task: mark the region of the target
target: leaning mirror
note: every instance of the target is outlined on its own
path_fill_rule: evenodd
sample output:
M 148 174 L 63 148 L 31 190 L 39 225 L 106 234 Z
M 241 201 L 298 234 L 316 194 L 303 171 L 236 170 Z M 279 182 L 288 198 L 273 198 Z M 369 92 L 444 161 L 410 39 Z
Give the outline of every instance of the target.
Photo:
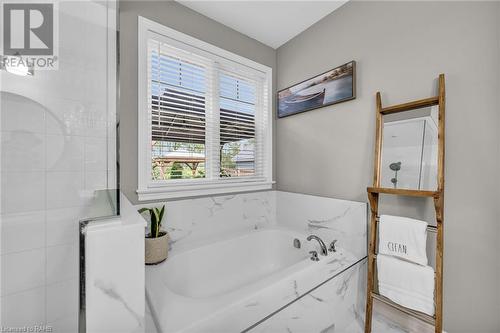
M 438 106 L 434 106 L 398 113 L 383 115 L 381 170 L 381 187 L 390 188 L 422 190 L 437 190 L 438 135 Z

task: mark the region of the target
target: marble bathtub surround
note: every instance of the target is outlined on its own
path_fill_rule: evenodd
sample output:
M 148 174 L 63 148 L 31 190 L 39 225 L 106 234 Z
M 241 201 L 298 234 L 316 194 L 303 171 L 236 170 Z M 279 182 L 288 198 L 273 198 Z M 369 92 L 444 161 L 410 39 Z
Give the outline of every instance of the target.
M 247 329 L 349 269 L 366 257 L 366 204 L 362 203 L 276 191 L 266 191 L 227 196 L 213 197 L 166 202 L 166 227 L 172 238 L 169 259 L 160 265 L 146 268 L 146 294 L 154 319 L 163 332 L 208 332 L 223 328 L 228 331 L 241 331 Z M 319 243 L 305 241 L 310 234 L 318 235 L 328 245 L 336 239 L 336 252 L 328 252 L 327 256 L 319 256 L 320 260 L 316 262 L 310 260 L 309 251 L 314 250 L 320 253 Z M 301 249 L 293 248 L 294 238 L 301 240 Z M 275 267 L 274 271 L 264 267 Z M 276 257 L 268 259 L 270 254 Z M 187 283 L 190 287 L 182 287 Z
M 356 300 L 363 296 L 358 289 L 358 285 L 360 281 L 366 273 L 366 266 L 363 261 L 341 272 L 334 278 L 328 281 L 275 314 L 264 321 L 247 330 L 247 332 L 255 333 L 326 332 L 361 332 L 353 324 L 359 317 L 359 313 L 355 306 Z
M 165 202 L 166 208 L 164 228 L 169 232 L 172 250 L 176 251 L 199 245 L 208 244 L 212 241 L 241 232 L 255 230 L 267 227 L 282 226 L 308 234 L 314 234 L 320 237 L 328 245 L 334 240 L 338 241 L 337 246 L 345 248 L 358 258 L 366 257 L 367 213 L 367 207 L 365 203 L 301 194 L 279 191 L 263 191 L 241 194 L 209 197 Z M 139 205 L 135 208 L 158 206 L 158 202 L 150 205 Z
M 203 254 L 211 252 L 211 247 L 220 246 L 211 244 L 174 254 L 164 263 L 153 267 L 146 267 L 146 285 L 147 295 L 153 315 L 157 320 L 162 332 L 210 332 L 222 328 L 229 332 L 242 331 L 295 300 L 353 265 L 357 262 L 356 258 L 341 248 L 335 253 L 322 258 L 317 262 L 310 261 L 307 253 L 308 249 L 304 247 L 301 257 L 289 265 L 285 265 L 276 271 L 248 277 L 248 271 L 262 271 L 261 264 L 266 265 L 264 257 L 255 258 L 259 249 L 268 252 L 274 248 L 272 239 L 280 236 L 248 241 L 242 240 L 249 235 L 240 235 L 234 242 L 236 247 L 239 243 L 240 248 L 231 246 L 217 251 L 207 257 Z M 287 240 L 292 241 L 294 237 L 307 237 L 286 229 L 263 229 L 252 232 L 256 234 L 270 232 L 283 234 Z M 276 264 L 287 260 L 278 258 L 270 260 L 269 265 Z M 218 262 L 207 258 L 222 256 Z M 255 244 L 255 248 L 249 248 L 250 244 Z M 291 242 L 287 247 L 293 249 Z M 235 280 L 239 282 L 234 285 Z M 189 268 L 184 263 L 188 263 Z

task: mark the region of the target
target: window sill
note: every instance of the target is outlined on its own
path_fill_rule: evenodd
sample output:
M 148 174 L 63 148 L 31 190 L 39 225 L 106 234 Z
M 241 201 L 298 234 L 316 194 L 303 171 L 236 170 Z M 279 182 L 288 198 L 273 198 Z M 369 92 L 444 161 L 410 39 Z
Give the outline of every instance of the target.
M 264 190 L 270 190 L 275 182 L 271 181 L 243 182 L 234 182 L 225 184 L 215 183 L 204 184 L 178 185 L 173 186 L 169 185 L 150 187 L 146 189 L 138 189 L 137 192 L 139 201 L 143 201 L 165 199 L 176 199 L 223 194 Z

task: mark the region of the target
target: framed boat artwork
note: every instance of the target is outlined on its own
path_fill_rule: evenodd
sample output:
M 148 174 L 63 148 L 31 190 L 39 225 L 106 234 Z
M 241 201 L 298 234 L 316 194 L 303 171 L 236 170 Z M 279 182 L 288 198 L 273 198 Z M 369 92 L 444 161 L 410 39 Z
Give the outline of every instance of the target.
M 334 104 L 354 99 L 356 96 L 356 64 L 354 60 L 321 74 L 279 91 L 278 94 L 278 117 L 280 118 Z

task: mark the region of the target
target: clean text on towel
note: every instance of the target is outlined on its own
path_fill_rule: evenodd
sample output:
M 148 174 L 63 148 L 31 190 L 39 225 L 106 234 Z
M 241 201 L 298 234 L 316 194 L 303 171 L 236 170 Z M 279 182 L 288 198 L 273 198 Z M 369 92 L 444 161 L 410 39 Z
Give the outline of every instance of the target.
M 391 242 L 388 242 L 387 245 L 389 251 L 397 253 L 402 253 L 407 254 L 407 246 L 403 244 Z

